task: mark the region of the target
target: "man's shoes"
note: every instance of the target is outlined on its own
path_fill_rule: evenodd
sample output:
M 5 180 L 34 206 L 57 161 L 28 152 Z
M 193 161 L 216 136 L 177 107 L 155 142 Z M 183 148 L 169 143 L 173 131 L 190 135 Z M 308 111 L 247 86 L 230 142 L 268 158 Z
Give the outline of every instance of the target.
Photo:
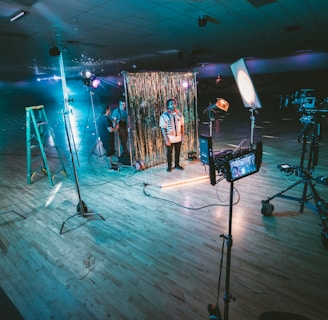
M 181 166 L 180 165 L 176 165 L 175 168 L 176 169 L 180 170 L 184 170 L 185 169 Z
M 108 171 L 118 171 L 118 166 L 111 166 L 113 167 L 108 167 Z
M 167 172 L 171 172 L 172 170 L 171 166 L 170 168 L 169 166 L 167 169 Z

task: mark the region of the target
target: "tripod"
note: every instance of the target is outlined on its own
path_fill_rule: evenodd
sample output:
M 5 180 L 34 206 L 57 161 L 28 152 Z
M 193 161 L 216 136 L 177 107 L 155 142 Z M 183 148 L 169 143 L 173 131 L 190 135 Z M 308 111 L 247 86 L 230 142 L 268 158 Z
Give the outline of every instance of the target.
M 298 141 L 302 143 L 302 152 L 299 166 L 282 165 L 278 167 L 280 171 L 290 174 L 295 174 L 300 179 L 280 192 L 266 199 L 261 201 L 262 205 L 261 213 L 265 216 L 271 216 L 274 210 L 274 206 L 269 202 L 276 197 L 297 201 L 300 203 L 300 212 L 303 212 L 305 204 L 307 205 L 319 214 L 322 225 L 322 232 L 321 232 L 323 244 L 328 247 L 328 207 L 324 199 L 321 198 L 315 187 L 315 181 L 320 183 L 320 179 L 312 177 L 312 173 L 319 160 L 319 142 L 321 134 L 321 126 L 318 118 L 311 114 L 309 115 L 303 115 L 300 120 L 303 125 L 303 129 L 298 136 Z M 303 182 L 304 185 L 301 197 L 296 197 L 285 195 L 285 193 Z M 310 138 L 310 145 L 308 158 L 306 167 L 304 166 L 306 149 L 309 138 Z M 314 201 L 314 205 L 309 203 L 312 198 Z

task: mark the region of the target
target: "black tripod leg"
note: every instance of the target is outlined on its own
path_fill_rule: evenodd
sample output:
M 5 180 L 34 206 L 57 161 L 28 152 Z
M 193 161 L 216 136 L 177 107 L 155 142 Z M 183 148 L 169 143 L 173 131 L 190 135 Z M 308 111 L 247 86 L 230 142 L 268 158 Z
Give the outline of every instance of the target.
M 322 228 L 321 234 L 322 238 L 323 245 L 328 249 L 328 208 L 326 203 L 324 199 L 321 198 L 315 188 L 315 187 L 312 182 L 308 182 L 315 202 L 315 205 L 321 220 Z
M 262 206 L 261 211 L 261 213 L 265 216 L 271 216 L 274 210 L 274 206 L 271 204 L 270 203 L 271 200 L 277 197 L 283 198 L 296 201 L 300 201 L 300 199 L 298 198 L 285 195 L 283 194 L 303 182 L 303 180 L 299 180 L 288 187 L 284 189 L 278 193 L 266 199 L 261 201 Z
M 304 185 L 302 197 L 300 200 L 300 212 L 302 213 L 304 209 L 304 205 L 307 201 L 307 194 L 308 186 L 309 182 L 307 180 Z
M 299 180 L 288 187 L 284 189 L 280 192 L 276 194 L 271 197 L 270 197 L 266 200 L 269 201 L 277 197 L 284 197 L 288 198 L 290 197 L 284 196 L 283 195 L 283 194 L 293 188 L 301 183 L 303 183 L 303 180 Z

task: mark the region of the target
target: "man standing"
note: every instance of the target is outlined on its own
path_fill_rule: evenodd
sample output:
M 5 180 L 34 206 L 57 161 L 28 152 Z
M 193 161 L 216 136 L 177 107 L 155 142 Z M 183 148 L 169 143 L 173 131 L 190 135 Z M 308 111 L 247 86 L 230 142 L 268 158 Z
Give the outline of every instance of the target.
M 169 98 L 166 103 L 167 109 L 160 117 L 160 125 L 167 149 L 167 165 L 168 163 L 167 171 L 170 172 L 172 171 L 172 154 L 173 148 L 175 155 L 175 168 L 183 171 L 183 167 L 179 164 L 181 145 L 184 139 L 184 118 L 181 112 L 177 108 L 177 100 L 173 98 Z
M 112 157 L 115 153 L 115 146 L 114 133 L 117 129 L 118 131 L 119 126 L 117 123 L 115 126 L 110 118 L 111 111 L 109 105 L 106 105 L 103 109 L 101 115 L 99 119 L 99 131 L 100 139 L 106 152 L 106 159 L 109 171 L 110 170 L 118 170 L 117 166 L 114 165 L 112 161 Z
M 119 102 L 119 106 L 113 111 L 112 118 L 114 122 L 119 123 L 119 127 L 118 132 L 121 145 L 123 153 L 122 155 L 124 156 L 128 156 L 129 152 L 127 147 L 128 133 L 128 117 L 126 107 L 126 103 L 124 99 L 120 99 Z

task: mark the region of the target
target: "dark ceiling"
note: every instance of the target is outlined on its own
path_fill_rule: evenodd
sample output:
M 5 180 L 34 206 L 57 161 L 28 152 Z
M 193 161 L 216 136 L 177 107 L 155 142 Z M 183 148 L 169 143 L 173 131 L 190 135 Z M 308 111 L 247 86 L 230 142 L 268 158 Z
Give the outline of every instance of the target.
M 49 48 L 58 47 L 62 54 L 67 77 L 75 77 L 87 67 L 97 74 L 115 74 L 125 71 L 158 70 L 163 71 L 196 70 L 203 76 L 227 73 L 231 63 L 242 57 L 258 61 L 253 66 L 255 72 L 273 72 L 300 69 L 328 68 L 328 29 L 327 25 L 328 1 L 322 0 L 38 0 L 0 0 L 0 80 L 10 79 L 22 79 L 33 76 L 38 77 L 49 77 L 59 72 L 58 59 L 49 53 Z M 10 18 L 23 10 L 26 14 L 11 23 Z

